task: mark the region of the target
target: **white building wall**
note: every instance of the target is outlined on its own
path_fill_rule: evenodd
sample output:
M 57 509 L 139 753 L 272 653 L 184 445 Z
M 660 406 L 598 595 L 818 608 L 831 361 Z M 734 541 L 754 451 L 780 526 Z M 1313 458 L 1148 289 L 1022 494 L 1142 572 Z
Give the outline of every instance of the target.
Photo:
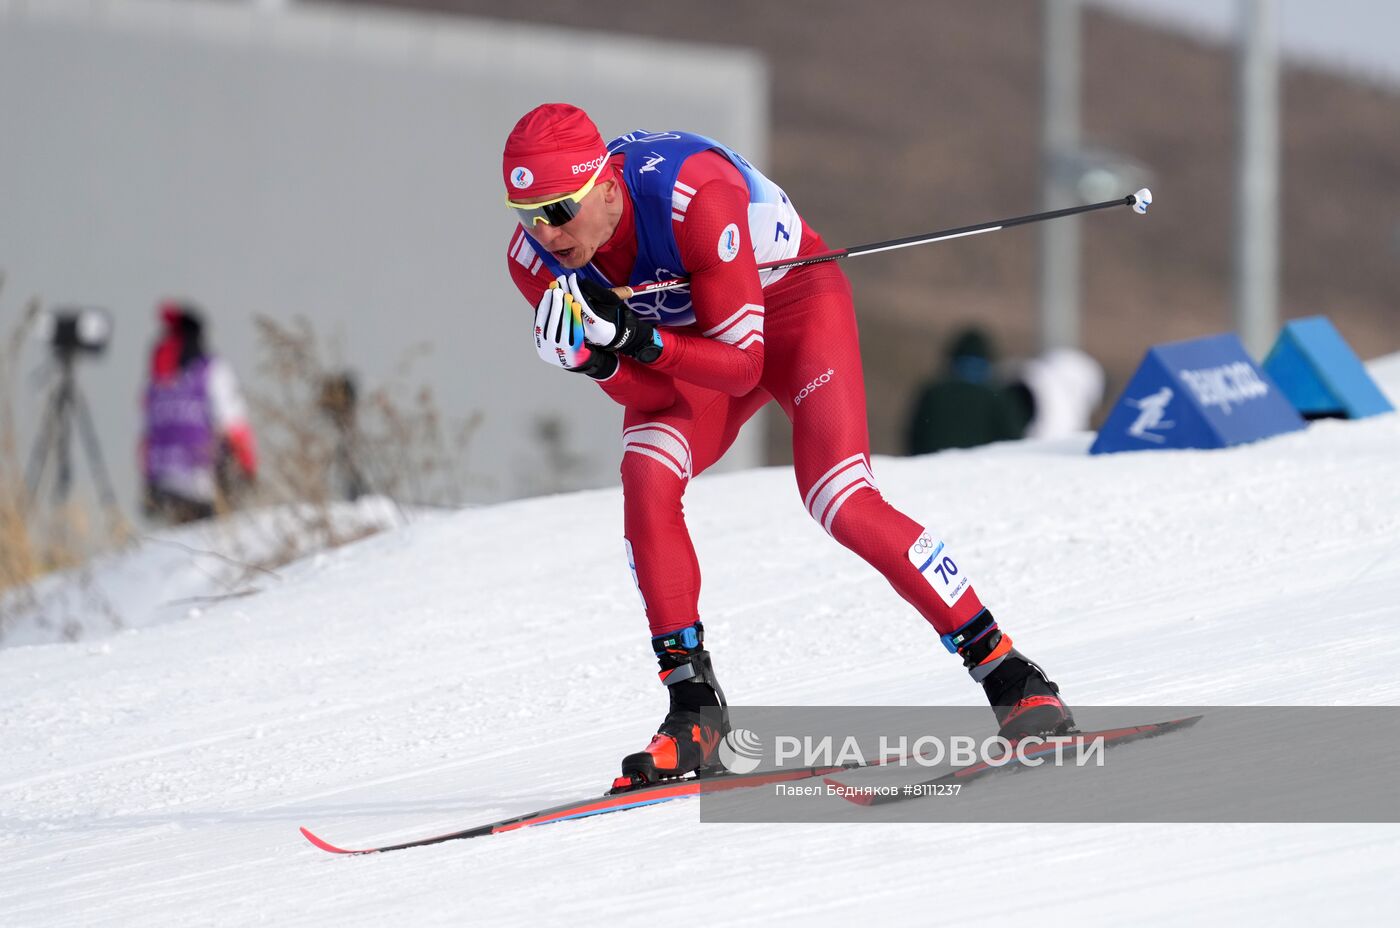
M 114 344 L 105 358 L 81 364 L 79 375 L 125 510 L 134 512 L 139 401 L 159 298 L 188 295 L 209 310 L 211 345 L 251 381 L 257 356 L 253 315 L 306 316 L 322 335 L 335 336 L 341 359 L 367 382 L 383 382 L 414 345 L 428 342 L 432 352 L 413 369 L 450 417 L 486 414 L 464 470 L 486 479 L 473 497 L 496 500 L 526 493 L 545 465 L 531 427 L 539 413 L 563 415 L 570 445 L 586 462 L 560 484 L 598 487 L 616 482 L 621 410 L 595 388 L 539 364 L 529 335 L 532 316 L 509 281 L 503 255 L 514 222 L 503 205 L 499 157 L 505 136 L 520 114 L 539 102 L 562 99 L 588 108 L 606 137 L 633 128 L 686 128 L 725 140 L 763 165 L 766 158 L 767 80 L 763 63 L 752 53 L 491 22 L 318 5 L 277 8 L 187 0 L 0 0 L 0 269 L 8 278 L 0 300 L 0 331 L 9 332 L 25 299 L 106 306 L 118 319 Z M 27 455 L 41 394 L 29 379 L 20 381 L 21 448 Z M 727 459 L 728 467 L 760 464 L 760 430 L 754 425 Z M 37 367 L 43 354 L 32 348 L 26 370 Z

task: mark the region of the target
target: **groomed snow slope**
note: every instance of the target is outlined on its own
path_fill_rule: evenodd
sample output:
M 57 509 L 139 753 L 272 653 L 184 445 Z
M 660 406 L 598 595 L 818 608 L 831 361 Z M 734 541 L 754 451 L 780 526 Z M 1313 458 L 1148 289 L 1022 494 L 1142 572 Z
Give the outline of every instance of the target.
M 27 924 L 453 924 L 538 921 L 589 924 L 964 924 L 1006 918 L 1046 924 L 1296 924 L 1382 918 L 1400 857 L 1400 828 L 1393 825 L 703 825 L 693 801 L 376 857 L 334 858 L 305 843 L 298 824 L 353 847 L 466 826 L 602 790 L 621 755 L 643 745 L 663 709 L 636 595 L 621 554 L 619 492 L 599 491 L 520 502 L 433 518 L 297 565 L 266 593 L 212 607 L 196 618 L 88 642 L 0 650 L 0 923 Z M 942 532 L 1019 646 L 1050 668 L 1072 702 L 1088 704 L 1400 704 L 1400 415 L 1355 422 L 1319 422 L 1304 432 L 1228 451 L 1084 456 L 1090 436 L 1053 444 L 1023 443 L 874 464 L 885 496 Z M 872 571 L 808 520 L 785 468 L 696 480 L 687 507 L 707 581 L 701 608 L 728 695 L 740 704 L 977 704 L 982 697 L 917 616 Z M 1400 398 L 1400 357 L 1371 365 L 1390 396 Z

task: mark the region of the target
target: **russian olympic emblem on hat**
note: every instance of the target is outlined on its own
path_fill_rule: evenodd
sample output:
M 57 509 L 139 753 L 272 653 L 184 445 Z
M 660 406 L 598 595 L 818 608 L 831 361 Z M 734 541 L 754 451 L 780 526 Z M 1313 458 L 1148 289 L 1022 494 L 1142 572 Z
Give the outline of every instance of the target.
M 510 176 L 512 185 L 518 189 L 526 189 L 534 182 L 534 174 L 526 167 L 521 166 L 513 169 Z
M 729 263 L 738 256 L 740 247 L 740 239 L 738 225 L 730 222 L 722 231 L 718 243 L 718 255 L 723 262 Z

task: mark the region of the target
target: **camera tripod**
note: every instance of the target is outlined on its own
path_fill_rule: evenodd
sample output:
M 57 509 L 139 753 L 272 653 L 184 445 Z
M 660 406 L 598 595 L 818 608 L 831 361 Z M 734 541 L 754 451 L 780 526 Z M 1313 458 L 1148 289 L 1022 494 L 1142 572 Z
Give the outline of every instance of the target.
M 93 477 L 102 503 L 110 508 L 116 508 L 116 498 L 102 455 L 87 403 L 77 385 L 74 372 L 74 357 L 72 352 L 59 352 L 56 357 L 59 368 L 59 379 L 48 400 L 40 433 L 32 452 L 27 473 L 29 500 L 32 506 L 51 458 L 55 461 L 54 501 L 59 502 L 67 501 L 72 485 L 71 438 L 76 424 L 87 455 L 89 469 Z

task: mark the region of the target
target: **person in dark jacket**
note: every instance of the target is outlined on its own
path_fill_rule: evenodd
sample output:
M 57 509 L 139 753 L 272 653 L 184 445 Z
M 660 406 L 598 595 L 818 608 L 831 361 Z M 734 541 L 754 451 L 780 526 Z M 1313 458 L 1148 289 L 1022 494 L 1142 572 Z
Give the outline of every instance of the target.
M 926 454 L 949 448 L 967 448 L 995 442 L 1021 438 L 1026 424 L 1026 413 L 994 375 L 995 350 L 990 336 L 980 328 L 968 327 L 957 333 L 949 342 L 945 369 L 940 376 L 925 383 L 917 395 L 906 430 L 906 451 L 910 455 Z

